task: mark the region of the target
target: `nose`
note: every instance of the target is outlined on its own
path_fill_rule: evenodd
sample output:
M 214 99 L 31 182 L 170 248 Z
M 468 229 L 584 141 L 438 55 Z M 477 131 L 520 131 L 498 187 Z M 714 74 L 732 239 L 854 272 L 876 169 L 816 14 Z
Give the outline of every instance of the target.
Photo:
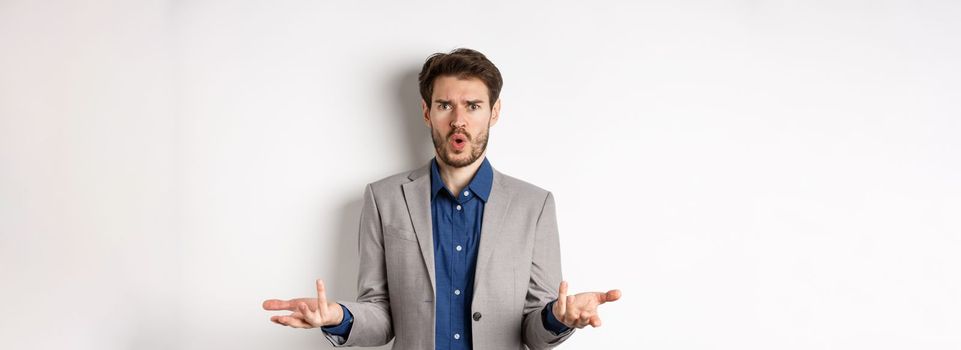
M 455 129 L 462 128 L 466 127 L 467 113 L 465 109 L 455 108 L 454 111 L 453 118 L 451 122 L 451 127 Z

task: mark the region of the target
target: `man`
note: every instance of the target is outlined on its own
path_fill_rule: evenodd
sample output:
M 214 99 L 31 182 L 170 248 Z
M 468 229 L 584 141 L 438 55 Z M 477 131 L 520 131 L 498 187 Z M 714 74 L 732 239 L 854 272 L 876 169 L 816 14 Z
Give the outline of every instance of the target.
M 457 49 L 448 54 L 437 53 L 428 57 L 419 76 L 424 121 L 430 129 L 436 157 L 421 168 L 385 178 L 366 186 L 359 233 L 360 261 L 357 302 L 327 302 L 323 280 L 316 280 L 317 298 L 264 301 L 264 309 L 293 311 L 288 316 L 272 316 L 271 321 L 299 329 L 320 327 L 334 346 L 379 346 L 394 340 L 393 349 L 542 349 L 555 347 L 571 336 L 575 328 L 602 325 L 596 306 L 620 298 L 618 290 L 567 295 L 567 283 L 561 281 L 560 248 L 552 193 L 494 170 L 485 156 L 489 130 L 498 121 L 501 102 L 498 97 L 503 82 L 499 71 L 482 53 L 468 49 Z

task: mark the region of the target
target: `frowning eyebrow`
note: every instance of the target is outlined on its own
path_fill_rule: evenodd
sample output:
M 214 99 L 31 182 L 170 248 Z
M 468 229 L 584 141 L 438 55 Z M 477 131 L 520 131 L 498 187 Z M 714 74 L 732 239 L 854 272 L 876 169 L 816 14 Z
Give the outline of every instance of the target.
M 449 100 L 441 99 L 437 99 L 436 98 L 435 103 L 442 104 L 452 104 L 453 102 Z M 476 99 L 474 100 L 467 100 L 466 102 L 469 104 L 480 104 L 484 103 L 484 100 Z

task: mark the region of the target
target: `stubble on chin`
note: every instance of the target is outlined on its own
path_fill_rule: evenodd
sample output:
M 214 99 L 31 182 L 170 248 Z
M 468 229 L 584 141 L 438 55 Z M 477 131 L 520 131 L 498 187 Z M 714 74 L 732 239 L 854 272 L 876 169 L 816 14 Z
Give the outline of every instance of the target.
M 441 160 L 446 164 L 456 168 L 461 168 L 470 165 L 480 158 L 486 148 L 489 130 L 484 130 L 477 138 L 469 137 L 469 156 L 465 158 L 454 158 L 450 156 L 456 154 L 451 148 L 447 138 L 442 137 L 433 127 L 431 130 L 432 138 L 436 153 Z M 463 150 L 467 151 L 468 149 Z

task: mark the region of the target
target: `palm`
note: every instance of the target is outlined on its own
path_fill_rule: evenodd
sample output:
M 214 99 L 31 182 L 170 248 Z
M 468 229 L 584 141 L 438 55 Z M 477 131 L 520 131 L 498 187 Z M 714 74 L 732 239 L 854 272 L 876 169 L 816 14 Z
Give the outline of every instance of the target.
M 343 319 L 343 311 L 338 303 L 334 302 L 327 302 L 325 292 L 325 288 L 321 279 L 316 282 L 318 298 L 301 298 L 286 300 L 281 300 L 273 299 L 264 301 L 263 306 L 264 310 L 283 311 L 281 310 L 291 311 L 291 314 L 284 316 L 272 316 L 271 321 L 279 324 L 297 328 L 312 328 L 326 326 L 331 326 L 340 324 Z
M 597 311 L 598 306 L 605 303 L 618 300 L 621 296 L 620 290 L 611 290 L 605 293 L 599 292 L 585 292 L 574 295 L 567 295 L 567 282 L 563 281 L 559 288 L 559 296 L 553 307 L 552 311 L 556 319 L 567 326 L 573 328 L 582 328 L 588 325 L 595 327 L 600 327 L 601 321 Z

